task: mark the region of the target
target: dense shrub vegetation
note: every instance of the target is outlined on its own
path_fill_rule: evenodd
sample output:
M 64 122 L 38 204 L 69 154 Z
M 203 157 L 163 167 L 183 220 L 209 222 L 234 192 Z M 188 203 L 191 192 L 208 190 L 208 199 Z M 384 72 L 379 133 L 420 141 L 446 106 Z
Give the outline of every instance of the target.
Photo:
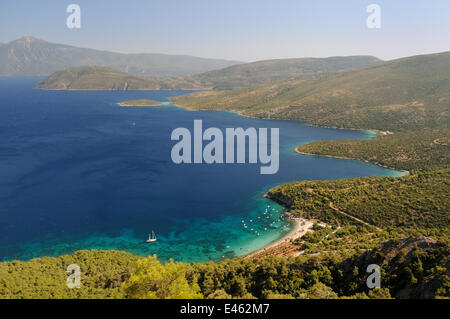
M 171 261 L 163 265 L 157 259 L 156 255 L 143 258 L 137 261 L 137 267 L 129 279 L 123 284 L 123 288 L 127 297 L 133 298 L 160 299 L 192 299 L 201 298 L 200 289 L 195 281 L 190 284 L 186 279 L 186 267 L 184 264 Z
M 46 257 L 34 259 L 26 262 L 17 261 L 5 262 L 0 262 L 0 299 L 22 298 L 123 298 L 121 284 L 129 278 L 132 271 L 136 266 L 136 261 L 140 258 L 122 251 L 78 251 L 71 255 L 66 255 L 58 257 Z M 67 289 L 66 281 L 68 276 L 67 267 L 72 264 L 80 265 L 82 282 L 80 289 Z
M 369 141 L 363 140 L 337 141 L 322 141 L 301 145 L 297 150 L 305 153 L 349 158 L 369 161 L 373 163 L 406 170 L 429 170 L 434 168 L 447 167 L 450 165 L 450 147 L 445 145 L 438 144 L 450 137 L 450 129 L 423 129 L 415 131 L 400 133 L 396 133 L 392 135 L 381 136 Z

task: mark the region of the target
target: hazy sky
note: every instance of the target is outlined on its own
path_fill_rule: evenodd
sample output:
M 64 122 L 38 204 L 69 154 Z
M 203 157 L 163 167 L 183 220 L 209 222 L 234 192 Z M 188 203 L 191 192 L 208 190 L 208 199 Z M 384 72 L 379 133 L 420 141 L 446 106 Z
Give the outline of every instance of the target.
M 311 0 L 307 1 L 295 0 L 70 0 L 0 0 L 0 42 L 7 42 L 25 35 L 31 35 L 52 42 L 127 53 L 154 53 L 185 54 L 206 57 L 250 61 L 274 58 L 303 57 L 311 56 L 320 57 L 339 55 L 374 55 L 383 59 L 389 59 L 417 54 L 446 51 L 450 51 L 450 0 L 341 0 Z M 81 29 L 67 29 L 66 24 L 66 6 L 72 3 L 80 4 L 81 10 Z M 366 8 L 371 2 L 381 6 L 381 29 L 369 29 L 366 25 Z

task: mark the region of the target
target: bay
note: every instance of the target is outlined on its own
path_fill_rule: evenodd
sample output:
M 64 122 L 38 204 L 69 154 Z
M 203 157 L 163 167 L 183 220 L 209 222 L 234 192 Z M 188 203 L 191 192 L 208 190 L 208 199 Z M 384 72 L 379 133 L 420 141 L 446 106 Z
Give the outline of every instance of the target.
M 223 259 L 245 254 L 260 248 L 286 234 L 291 226 L 280 218 L 284 208 L 261 196 L 266 190 L 278 184 L 299 180 L 335 179 L 365 176 L 401 176 L 400 172 L 357 161 L 305 156 L 293 153 L 294 147 L 310 141 L 337 139 L 368 139 L 375 135 L 366 131 L 342 130 L 313 127 L 297 121 L 269 120 L 242 117 L 232 112 L 202 111 L 189 111 L 171 106 L 167 98 L 186 93 L 182 91 L 45 91 L 31 89 L 39 78 L 0 78 L 0 260 L 8 260 L 61 255 L 81 249 L 119 249 L 143 256 L 157 254 L 159 259 L 192 262 Z M 280 128 L 280 169 L 276 175 L 259 175 L 259 164 L 177 165 L 171 162 L 170 151 L 175 142 L 170 140 L 171 131 L 178 127 L 192 128 L 194 120 L 202 120 L 205 127 L 216 127 L 224 130 L 228 127 Z M 117 107 L 117 102 L 144 98 L 165 102 L 163 107 Z M 144 244 L 150 230 L 155 230 L 159 240 L 151 244 Z M 263 214 L 267 208 L 270 214 Z

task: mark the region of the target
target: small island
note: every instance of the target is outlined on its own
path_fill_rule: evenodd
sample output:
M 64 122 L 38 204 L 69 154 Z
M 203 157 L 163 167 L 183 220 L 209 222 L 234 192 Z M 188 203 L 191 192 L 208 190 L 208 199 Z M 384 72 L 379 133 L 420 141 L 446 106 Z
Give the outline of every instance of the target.
M 133 100 L 116 103 L 120 106 L 124 107 L 141 106 L 161 106 L 162 104 L 162 103 L 157 101 L 146 99 L 140 99 L 136 100 Z

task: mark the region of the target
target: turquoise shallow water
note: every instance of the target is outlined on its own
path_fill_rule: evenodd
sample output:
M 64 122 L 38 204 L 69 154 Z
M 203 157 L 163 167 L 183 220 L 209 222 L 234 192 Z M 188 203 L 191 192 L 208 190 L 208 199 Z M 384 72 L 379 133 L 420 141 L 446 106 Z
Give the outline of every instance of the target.
M 189 262 L 223 259 L 245 254 L 260 248 L 281 237 L 290 230 L 289 224 L 279 219 L 284 209 L 261 195 L 274 185 L 297 180 L 333 179 L 362 176 L 398 176 L 402 173 L 360 162 L 298 155 L 293 152 L 294 147 L 310 141 L 332 139 L 365 139 L 373 137 L 372 132 L 339 130 L 311 127 L 300 122 L 244 118 L 231 112 L 190 112 L 167 104 L 168 97 L 184 93 L 180 91 L 86 92 L 44 91 L 30 90 L 36 79 L 0 79 L 0 91 L 4 103 L 0 104 L 0 131 L 2 138 L 0 146 L 0 256 L 2 260 L 19 259 L 24 260 L 41 256 L 55 256 L 81 249 L 119 249 L 142 255 L 157 254 L 161 260 L 172 259 Z M 171 162 L 170 151 L 173 144 L 170 140 L 170 132 L 177 127 L 191 128 L 195 119 L 202 119 L 205 127 L 269 127 L 280 128 L 280 171 L 274 175 L 259 175 L 259 165 L 176 165 Z M 164 102 L 166 106 L 153 108 L 119 108 L 115 102 L 140 98 L 148 98 Z M 157 232 L 158 241 L 149 245 L 144 242 L 152 228 Z
M 215 221 L 204 219 L 185 220 L 173 225 L 172 229 L 164 234 L 158 234 L 158 241 L 151 244 L 142 243 L 146 239 L 132 229 L 121 229 L 114 233 L 107 234 L 101 233 L 92 233 L 85 237 L 73 236 L 65 236 L 46 240 L 41 243 L 36 242 L 24 244 L 21 248 L 29 252 L 21 254 L 21 259 L 30 259 L 37 256 L 55 256 L 68 252 L 84 249 L 110 249 L 123 250 L 142 256 L 156 254 L 160 260 L 173 259 L 186 262 L 199 262 L 233 257 L 250 253 L 277 239 L 290 230 L 290 225 L 279 218 L 284 210 L 281 206 L 265 198 L 258 194 L 252 198 L 240 209 L 247 214 L 240 216 L 225 216 L 219 220 Z M 187 228 L 189 230 L 179 232 L 183 228 Z M 265 215 L 265 209 L 269 210 Z

